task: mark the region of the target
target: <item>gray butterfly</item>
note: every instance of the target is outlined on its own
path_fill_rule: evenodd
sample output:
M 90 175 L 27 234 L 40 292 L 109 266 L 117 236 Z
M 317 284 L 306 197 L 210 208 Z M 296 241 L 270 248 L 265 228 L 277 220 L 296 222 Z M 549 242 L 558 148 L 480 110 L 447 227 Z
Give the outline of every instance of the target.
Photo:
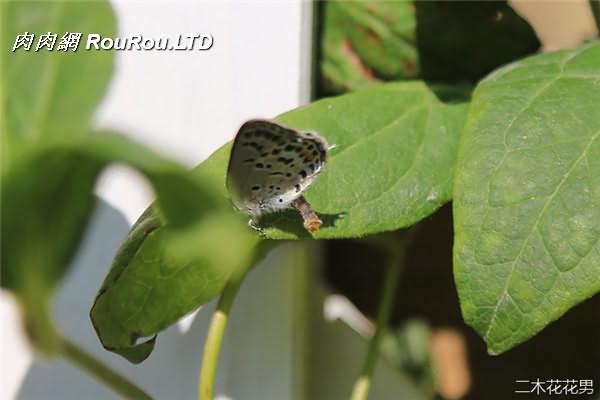
M 234 140 L 228 167 L 226 184 L 235 207 L 251 217 L 251 224 L 255 224 L 261 215 L 283 209 L 291 205 L 299 210 L 304 220 L 304 226 L 310 233 L 318 230 L 322 223 L 301 194 L 321 172 L 325 164 L 329 146 L 325 140 L 315 132 L 302 132 L 288 128 L 269 120 L 250 120 L 242 125 Z

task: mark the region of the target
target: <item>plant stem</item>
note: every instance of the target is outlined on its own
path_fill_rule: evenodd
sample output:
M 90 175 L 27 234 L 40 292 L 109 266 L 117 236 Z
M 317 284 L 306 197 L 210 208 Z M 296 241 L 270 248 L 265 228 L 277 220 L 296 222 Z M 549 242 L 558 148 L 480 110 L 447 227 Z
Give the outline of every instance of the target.
M 381 339 L 386 330 L 391 313 L 396 292 L 401 264 L 401 249 L 389 247 L 390 260 L 386 271 L 383 291 L 379 307 L 376 324 L 376 331 L 369 344 L 368 352 L 362 368 L 361 373 L 354 385 L 350 400 L 367 400 L 369 389 L 379 353 Z
M 60 337 L 61 350 L 60 355 L 73 364 L 87 372 L 109 387 L 124 398 L 128 399 L 143 400 L 152 400 L 152 397 L 137 386 L 92 356 L 64 337 Z
M 199 379 L 198 396 L 198 400 L 212 400 L 219 355 L 222 341 L 232 305 L 234 300 L 245 277 L 252 264 L 242 266 L 232 274 L 220 298 L 210 323 L 207 337 L 205 342 Z

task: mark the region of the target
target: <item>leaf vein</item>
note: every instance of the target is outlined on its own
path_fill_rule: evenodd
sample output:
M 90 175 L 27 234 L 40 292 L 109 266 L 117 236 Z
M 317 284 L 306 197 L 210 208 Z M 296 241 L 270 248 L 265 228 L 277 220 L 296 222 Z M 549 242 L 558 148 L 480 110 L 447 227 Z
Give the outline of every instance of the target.
M 549 196 L 538 215 L 530 232 L 525 239 L 512 263 L 511 269 L 506 279 L 502 293 L 494 308 L 487 330 L 484 336 L 485 340 L 487 341 L 498 314 L 499 306 L 506 297 L 508 293 L 509 284 L 517 263 L 523 254 L 524 249 L 531 239 L 533 232 L 537 230 L 538 225 L 546 211 L 547 208 L 576 167 L 587 155 L 589 149 L 597 138 L 600 137 L 600 130 L 593 135 L 587 146 L 583 150 L 580 156 L 575 160 L 571 166 L 566 172 L 554 191 Z

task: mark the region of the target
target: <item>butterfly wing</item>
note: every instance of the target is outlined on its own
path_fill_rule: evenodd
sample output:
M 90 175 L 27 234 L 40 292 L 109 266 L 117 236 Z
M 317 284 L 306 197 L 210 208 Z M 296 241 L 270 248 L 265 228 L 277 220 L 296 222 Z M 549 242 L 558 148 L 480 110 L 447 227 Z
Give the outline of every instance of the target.
M 251 120 L 242 125 L 235 138 L 231 152 L 227 174 L 227 186 L 235 206 L 253 217 L 285 207 L 299 197 L 321 171 L 325 163 L 328 143 L 316 133 L 297 131 L 267 120 Z

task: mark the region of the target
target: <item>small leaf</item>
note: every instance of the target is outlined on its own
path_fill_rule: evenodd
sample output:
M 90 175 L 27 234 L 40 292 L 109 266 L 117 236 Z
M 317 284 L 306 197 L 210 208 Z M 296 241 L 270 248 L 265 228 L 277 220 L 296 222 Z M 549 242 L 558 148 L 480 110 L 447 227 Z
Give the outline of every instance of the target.
M 417 52 L 415 46 L 415 25 L 414 8 L 411 2 L 345 2 L 334 1 L 325 3 L 324 8 L 325 19 L 322 39 L 323 59 L 321 63 L 323 83 L 328 93 L 339 93 L 360 88 L 379 82 L 383 79 L 415 78 L 419 72 Z
M 43 2 L 21 1 L 8 1 L 0 5 L 4 14 L 2 30 L 2 46 L 8 57 L 3 61 L 4 71 L 0 78 L 0 84 L 4 93 L 9 93 L 6 104 L 6 119 L 3 123 L 3 166 L 17 155 L 12 147 L 18 147 L 25 142 L 38 140 L 45 135 L 71 135 L 82 134 L 88 131 L 88 124 L 96 105 L 103 96 L 112 73 L 114 53 L 107 51 L 85 51 L 86 33 L 97 33 L 103 36 L 114 36 L 116 32 L 115 19 L 110 5 L 105 1 L 84 2 L 61 1 Z M 59 42 L 66 32 L 83 33 L 77 51 L 58 51 Z M 31 49 L 26 52 L 22 47 L 11 52 L 17 36 L 27 32 L 35 35 Z M 58 35 L 52 51 L 44 47 L 35 51 L 41 35 L 50 33 Z
M 499 354 L 528 339 L 572 307 L 600 290 L 600 92 L 600 41 L 581 48 L 540 55 L 514 63 L 491 74 L 476 89 L 463 134 L 454 187 L 455 244 L 454 249 L 455 277 L 465 320 L 486 340 L 490 354 Z

